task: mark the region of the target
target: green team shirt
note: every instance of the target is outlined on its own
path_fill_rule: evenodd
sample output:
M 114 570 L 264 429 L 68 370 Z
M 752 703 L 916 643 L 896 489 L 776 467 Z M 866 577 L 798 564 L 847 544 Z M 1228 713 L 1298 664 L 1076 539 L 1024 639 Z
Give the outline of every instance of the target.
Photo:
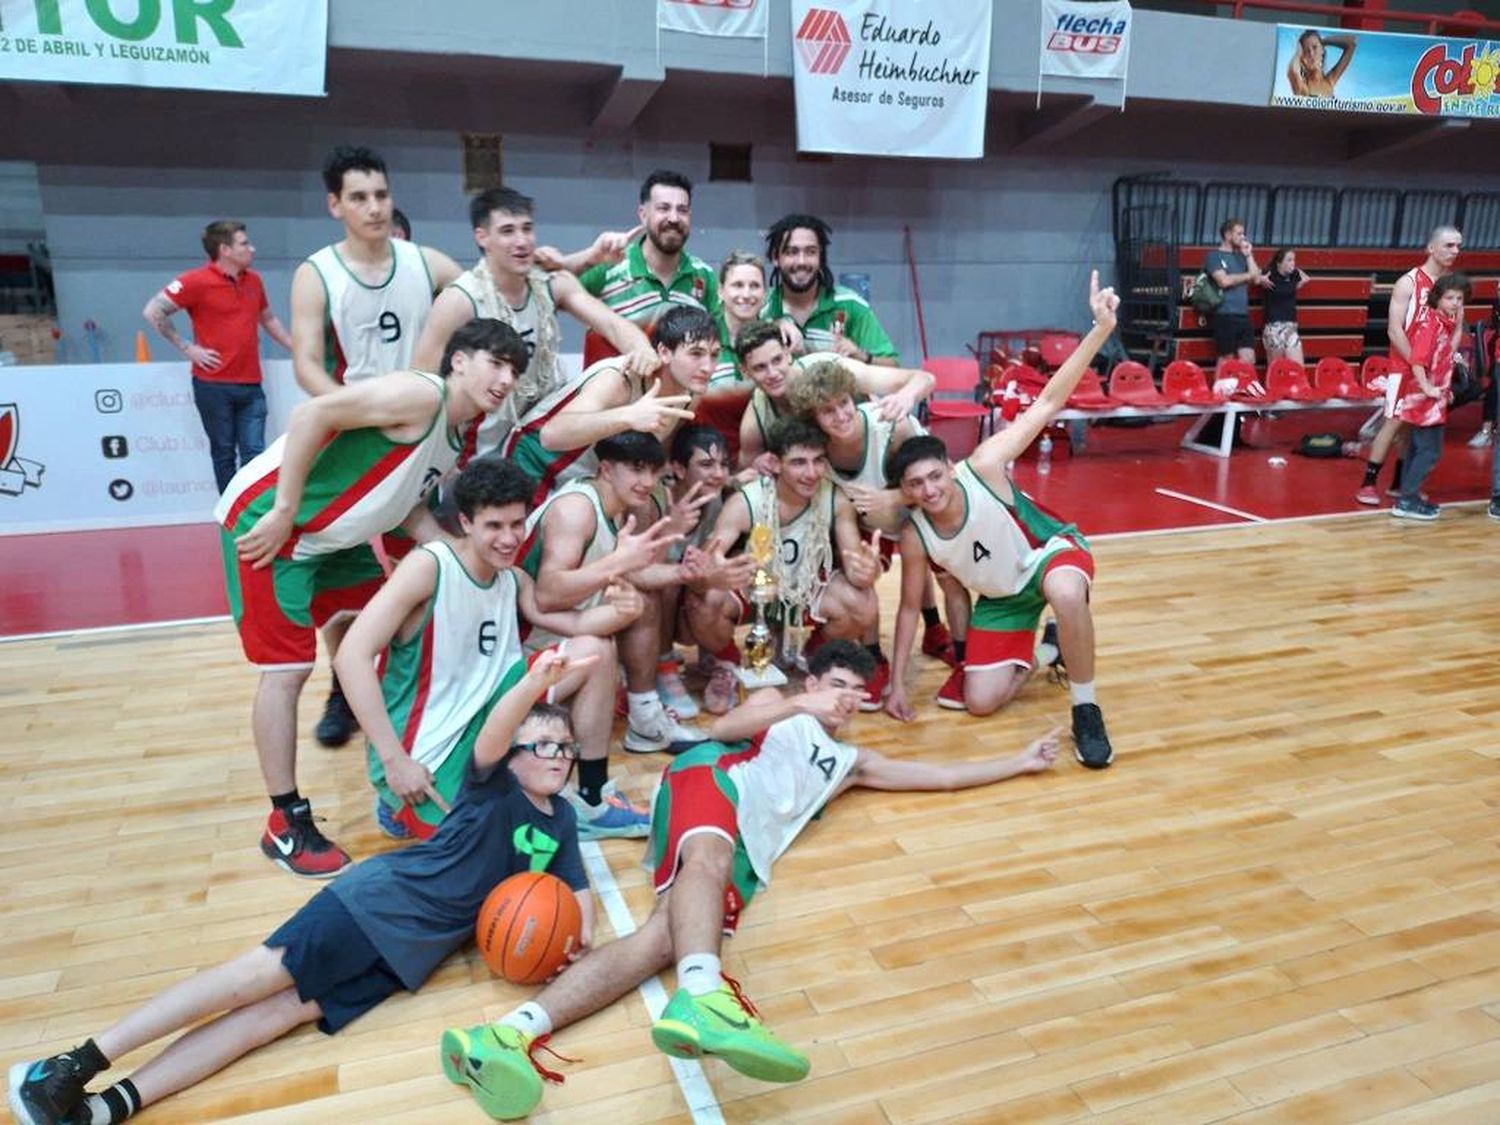
M 678 271 L 666 286 L 652 273 L 643 255 L 643 239 L 629 245 L 624 258 L 618 263 L 592 266 L 579 277 L 584 289 L 604 302 L 611 310 L 641 327 L 648 328 L 673 304 L 684 304 L 714 313 L 718 310 L 719 300 L 716 274 L 708 264 L 684 250 L 679 256 Z
M 868 353 L 871 358 L 898 358 L 897 350 L 867 302 L 856 292 L 837 285 L 831 293 L 820 287 L 818 303 L 805 322 L 799 323 L 807 352 L 834 351 L 836 314 L 844 313 L 843 334 Z M 784 311 L 782 287 L 778 286 L 771 293 L 762 314 L 765 319 L 777 320 L 789 315 Z

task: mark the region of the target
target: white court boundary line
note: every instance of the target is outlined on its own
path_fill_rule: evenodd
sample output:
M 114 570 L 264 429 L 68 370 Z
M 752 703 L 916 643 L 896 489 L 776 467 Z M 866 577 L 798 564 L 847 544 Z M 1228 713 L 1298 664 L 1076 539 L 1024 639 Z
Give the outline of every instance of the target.
M 1209 500 L 1173 490 L 1160 487 L 1156 487 L 1154 491 L 1159 495 L 1179 500 L 1227 514 L 1255 523 L 1261 523 L 1272 522 L 1265 518 L 1246 511 L 1219 504 Z
M 637 927 L 610 868 L 597 842 L 585 841 L 580 846 L 591 884 L 602 903 L 618 940 L 634 932 Z M 682 1092 L 695 1125 L 724 1125 L 724 1119 L 715 1095 L 699 1062 L 664 1055 L 668 1060 L 678 1085 Z M 666 992 L 658 976 L 652 975 L 642 982 L 638 990 L 653 1021 L 659 1018 L 668 1001 Z
M 80 637 L 95 635 L 130 632 L 225 622 L 232 620 L 228 614 L 193 618 L 131 623 L 118 625 L 91 627 L 5 636 L 0 636 L 0 644 L 15 642 Z

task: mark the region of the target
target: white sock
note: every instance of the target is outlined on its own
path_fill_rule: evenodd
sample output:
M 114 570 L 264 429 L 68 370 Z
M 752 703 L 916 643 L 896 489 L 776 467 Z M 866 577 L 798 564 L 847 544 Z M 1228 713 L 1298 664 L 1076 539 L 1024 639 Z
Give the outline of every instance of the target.
M 535 1002 L 527 1002 L 497 1021 L 500 1025 L 513 1027 L 534 1038 L 551 1033 L 553 1025 L 549 1014 Z
M 1070 690 L 1072 705 L 1092 704 L 1096 703 L 1095 685 L 1093 681 L 1086 683 L 1081 683 L 1077 681 L 1070 681 Z
M 653 713 L 662 706 L 654 688 L 643 692 L 627 692 L 628 713 L 631 718 L 641 716 L 643 712 L 647 714 Z
M 723 986 L 720 958 L 713 954 L 702 953 L 685 956 L 677 963 L 677 976 L 679 987 L 686 989 L 693 996 L 703 996 L 715 991 Z

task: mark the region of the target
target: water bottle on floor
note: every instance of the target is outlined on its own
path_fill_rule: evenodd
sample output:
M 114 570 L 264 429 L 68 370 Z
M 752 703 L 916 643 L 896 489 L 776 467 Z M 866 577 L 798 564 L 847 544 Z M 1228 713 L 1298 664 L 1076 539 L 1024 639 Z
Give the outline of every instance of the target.
M 1039 474 L 1045 475 L 1050 473 L 1053 444 L 1050 434 L 1044 431 L 1038 444 L 1038 455 L 1037 470 Z

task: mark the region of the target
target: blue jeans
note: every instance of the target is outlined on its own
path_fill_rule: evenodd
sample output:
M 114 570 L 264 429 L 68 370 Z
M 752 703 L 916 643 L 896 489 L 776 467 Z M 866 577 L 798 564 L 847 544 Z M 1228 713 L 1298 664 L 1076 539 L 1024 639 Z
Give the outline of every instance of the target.
M 217 488 L 222 493 L 238 469 L 264 450 L 267 406 L 260 384 L 217 383 L 193 379 L 194 400 L 207 435 Z

